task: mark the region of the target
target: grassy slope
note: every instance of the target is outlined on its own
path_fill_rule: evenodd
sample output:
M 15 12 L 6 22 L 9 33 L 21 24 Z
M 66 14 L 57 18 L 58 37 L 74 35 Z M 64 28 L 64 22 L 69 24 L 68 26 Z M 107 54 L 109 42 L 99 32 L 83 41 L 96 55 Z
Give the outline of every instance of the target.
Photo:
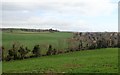
M 48 73 L 55 72 L 53 73 L 58 72 L 67 72 L 72 73 L 70 72 L 75 73 L 88 73 L 86 72 L 91 73 L 95 72 L 106 73 L 111 73 L 118 72 L 118 49 L 116 48 L 108 48 L 106 49 L 101 49 L 89 51 L 90 50 L 86 51 L 82 51 L 70 53 L 57 55 L 41 57 L 37 58 L 32 58 L 23 60 L 19 60 L 7 62 L 3 62 L 3 72 L 33 72 L 31 73 L 38 72 L 36 73 L 40 72 L 44 72 Z
M 64 40 L 65 42 L 66 38 L 71 38 L 72 37 L 72 33 L 62 32 L 48 33 L 50 32 L 44 32 L 36 33 L 38 32 L 32 33 L 24 32 L 20 32 L 8 33 L 4 32 L 3 31 L 2 36 L 3 45 L 6 49 L 7 50 L 11 48 L 13 43 L 17 42 L 18 43 L 28 47 L 28 48 L 32 50 L 34 46 L 34 45 L 39 44 L 44 44 L 40 47 L 43 47 L 43 45 L 54 44 L 52 45 L 56 48 L 60 47 L 60 43 L 62 46 L 64 42 L 65 44 Z M 44 49 L 46 47 L 45 45 Z

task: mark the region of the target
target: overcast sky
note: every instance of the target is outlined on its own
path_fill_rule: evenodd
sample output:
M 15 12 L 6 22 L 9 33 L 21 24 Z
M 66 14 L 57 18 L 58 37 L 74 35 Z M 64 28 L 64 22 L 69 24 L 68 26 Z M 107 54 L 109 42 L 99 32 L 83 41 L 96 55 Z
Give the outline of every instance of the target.
M 118 31 L 118 1 L 120 0 L 2 0 L 2 6 L 1 4 L 2 10 L 0 10 L 0 17 L 2 17 L 2 19 L 0 19 L 0 23 L 4 29 L 6 27 L 15 28 L 31 28 L 42 29 L 51 28 L 66 31 L 97 31 L 95 32 L 104 31 Z

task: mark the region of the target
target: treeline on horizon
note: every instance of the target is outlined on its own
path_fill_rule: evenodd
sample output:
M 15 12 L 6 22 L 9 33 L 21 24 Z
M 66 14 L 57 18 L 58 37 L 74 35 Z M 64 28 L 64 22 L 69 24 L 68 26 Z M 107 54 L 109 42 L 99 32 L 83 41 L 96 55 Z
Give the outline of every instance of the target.
M 9 32 L 13 32 L 14 30 L 21 30 L 21 31 L 26 31 L 26 32 L 77 32 L 77 31 L 67 31 L 67 30 L 66 31 L 61 31 L 56 29 L 52 29 L 51 27 L 50 29 L 33 29 L 31 28 L 31 29 L 30 28 L 0 28 L 0 31 L 9 31 Z M 107 31 L 104 31 L 102 32 L 103 33 L 103 32 L 107 32 Z M 86 31 L 92 33 L 92 32 L 88 31 Z M 85 31 L 84 33 L 86 33 Z M 93 32 L 94 33 L 94 32 Z M 119 32 L 118 33 L 119 33 Z
M 19 30 L 29 32 L 59 32 L 59 30 L 55 30 L 51 28 L 52 29 L 32 29 L 20 28 L 0 28 L 1 31 L 6 31 L 13 32 L 15 30 Z
M 34 46 L 32 50 L 29 49 L 29 48 L 22 45 L 19 45 L 18 47 L 17 43 L 13 44 L 12 45 L 11 49 L 7 50 L 8 52 L 7 56 L 5 58 L 4 55 L 4 50 L 6 49 L 3 45 L 0 49 L 1 52 L 2 50 L 2 56 L 3 54 L 2 60 L 10 61 L 11 60 L 16 60 L 28 58 L 37 57 L 46 56 L 59 54 L 63 53 L 67 53 L 72 52 L 84 50 L 93 50 L 103 48 L 120 48 L 120 41 L 118 39 L 120 38 L 120 34 L 116 32 L 108 32 L 110 33 L 106 32 L 107 33 L 103 32 L 105 33 L 73 33 L 73 37 L 65 40 L 67 40 L 67 43 L 68 47 L 66 49 L 62 50 L 61 50 L 54 48 L 54 46 L 50 44 L 48 45 L 46 49 L 47 49 L 47 50 L 46 54 L 41 54 L 41 52 L 42 50 L 40 45 L 38 44 Z M 28 54 L 31 52 L 33 54 Z

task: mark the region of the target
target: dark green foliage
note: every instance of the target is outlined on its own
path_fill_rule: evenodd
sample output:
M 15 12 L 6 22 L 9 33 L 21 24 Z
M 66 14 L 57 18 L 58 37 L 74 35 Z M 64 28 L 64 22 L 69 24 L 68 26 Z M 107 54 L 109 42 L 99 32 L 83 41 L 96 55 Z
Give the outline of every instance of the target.
M 12 59 L 16 60 L 17 58 L 18 60 L 17 52 L 17 50 L 14 43 L 12 46 L 12 49 L 8 50 L 8 54 L 6 58 L 7 62 L 8 61 Z
M 3 46 L 0 48 L 1 52 L 2 56 L 1 54 L 2 60 L 4 60 L 4 52 L 5 48 Z
M 12 49 L 8 50 L 9 57 L 10 56 L 14 56 L 14 53 Z
M 8 49 L 8 54 L 6 58 L 6 61 L 11 61 L 9 60 L 14 59 L 14 53 L 12 49 L 10 49 L 9 51 Z
M 25 55 L 25 51 L 26 52 L 24 48 L 23 47 L 22 45 L 18 51 L 19 52 L 21 56 L 19 57 L 22 59 L 24 59 Z
M 52 45 L 49 45 L 48 52 L 47 50 L 47 55 L 52 55 Z
M 33 52 L 33 53 L 36 57 L 41 56 L 40 47 L 39 45 L 35 45 L 32 52 Z
M 31 51 L 27 48 L 29 47 L 25 47 L 26 53 L 30 52 Z
M 14 60 L 20 59 L 24 59 L 27 53 L 31 51 L 26 47 L 25 49 L 23 46 L 17 47 L 19 48 L 18 50 L 15 44 L 13 44 L 12 48 L 8 50 L 8 54 L 6 58 L 6 61 L 9 61 L 13 59 Z
M 23 59 L 24 59 L 26 54 L 30 51 L 27 47 L 25 49 L 22 45 L 18 51 L 20 54 L 20 58 Z

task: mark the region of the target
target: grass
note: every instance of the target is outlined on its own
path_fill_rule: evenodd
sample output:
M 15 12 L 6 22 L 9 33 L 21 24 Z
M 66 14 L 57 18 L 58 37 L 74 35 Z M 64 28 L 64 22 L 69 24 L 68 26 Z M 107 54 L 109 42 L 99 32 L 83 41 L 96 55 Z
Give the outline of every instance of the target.
M 105 48 L 107 49 L 103 49 L 89 50 L 81 51 L 70 53 L 55 55 L 42 57 L 25 59 L 26 60 L 18 60 L 7 62 L 4 61 L 2 65 L 3 70 L 1 70 L 5 73 L 117 73 L 118 71 L 118 49 L 116 48 Z M 47 53 L 45 51 L 48 45 L 51 44 L 53 45 L 53 47 L 58 49 L 59 50 L 63 49 L 63 48 L 67 47 L 66 39 L 69 38 L 71 38 L 73 36 L 72 33 L 64 32 L 56 32 L 52 33 L 48 32 L 39 32 L 41 33 L 35 32 L 27 32 L 19 31 L 15 31 L 11 33 L 9 32 L 3 32 L 2 35 L 2 40 L 3 46 L 4 46 L 6 51 L 5 54 L 7 54 L 7 50 L 11 48 L 13 43 L 18 43 L 16 44 L 27 46 L 31 51 L 35 44 L 40 44 L 41 50 L 42 48 L 43 53 Z
M 7 54 L 7 50 L 11 48 L 12 46 L 12 44 L 17 43 L 17 44 L 27 46 L 31 51 L 36 44 L 40 44 L 41 46 L 41 50 L 42 48 L 43 53 L 46 53 L 47 49 L 49 44 L 52 44 L 54 48 L 59 49 L 63 48 L 61 47 L 65 48 L 67 47 L 66 40 L 67 38 L 71 38 L 73 35 L 72 33 L 66 32 L 56 32 L 52 33 L 48 32 L 38 32 L 40 33 L 36 32 L 33 33 L 29 32 L 31 33 L 27 32 L 20 32 L 17 31 L 12 33 L 8 32 L 3 32 L 2 35 L 2 39 L 3 43 L 2 41 L 4 48 L 5 46 L 5 54 Z
M 118 48 L 108 48 L 106 49 L 99 49 L 93 50 L 81 51 L 70 53 L 63 54 L 57 55 L 49 56 L 34 58 L 27 59 L 23 60 L 19 60 L 7 62 L 3 62 L 3 72 L 6 73 L 117 73 L 118 71 Z

